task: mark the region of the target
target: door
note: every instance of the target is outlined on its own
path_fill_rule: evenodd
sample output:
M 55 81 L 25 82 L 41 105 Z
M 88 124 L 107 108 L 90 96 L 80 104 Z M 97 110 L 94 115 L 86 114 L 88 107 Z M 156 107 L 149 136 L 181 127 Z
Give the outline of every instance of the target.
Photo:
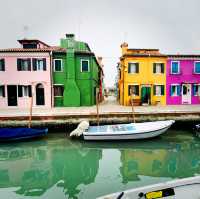
M 44 88 L 42 84 L 37 84 L 36 87 L 36 105 L 45 105 L 44 89 Z
M 8 102 L 8 106 L 17 106 L 17 86 L 15 85 L 8 85 L 7 88 L 7 93 L 8 99 L 7 97 Z
M 191 104 L 191 84 L 183 84 L 182 87 L 182 104 Z
M 151 88 L 149 87 L 142 87 L 141 92 L 141 100 L 142 104 L 150 104 L 151 98 Z

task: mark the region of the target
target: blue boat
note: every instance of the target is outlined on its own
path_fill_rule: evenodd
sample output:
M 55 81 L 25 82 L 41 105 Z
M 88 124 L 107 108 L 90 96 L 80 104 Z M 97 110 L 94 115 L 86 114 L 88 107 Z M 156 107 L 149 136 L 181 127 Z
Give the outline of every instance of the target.
M 42 129 L 26 128 L 0 128 L 0 141 L 5 141 L 20 140 L 33 138 L 40 137 L 47 135 L 48 131 L 48 129 L 46 128 Z

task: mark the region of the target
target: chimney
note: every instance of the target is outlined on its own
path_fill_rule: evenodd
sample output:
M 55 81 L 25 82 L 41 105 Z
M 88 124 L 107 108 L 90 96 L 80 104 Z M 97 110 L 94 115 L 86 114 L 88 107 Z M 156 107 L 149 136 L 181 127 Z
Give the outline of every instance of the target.
M 122 54 L 123 55 L 127 53 L 128 48 L 128 44 L 125 42 L 121 44 Z
M 66 38 L 69 39 L 73 39 L 74 41 L 75 37 L 75 34 L 66 34 Z

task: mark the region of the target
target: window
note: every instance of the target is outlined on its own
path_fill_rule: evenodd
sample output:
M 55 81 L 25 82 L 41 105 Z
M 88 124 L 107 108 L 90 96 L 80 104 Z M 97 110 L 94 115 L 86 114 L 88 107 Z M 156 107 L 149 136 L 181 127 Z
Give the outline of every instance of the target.
M 193 87 L 193 95 L 196 96 L 200 96 L 200 84 L 194 84 Z
M 31 85 L 18 85 L 18 97 L 31 97 L 32 95 L 32 90 Z
M 23 48 L 26 49 L 33 49 L 37 48 L 37 44 L 23 44 Z
M 128 63 L 128 73 L 139 73 L 139 63 Z
M 17 70 L 20 71 L 31 71 L 31 59 L 17 59 Z
M 89 72 L 89 60 L 81 60 L 81 72 Z
M 139 96 L 139 85 L 129 85 L 128 88 L 128 94 L 130 97 L 133 92 L 134 97 L 135 96 Z M 132 92 L 131 91 L 132 89 Z
M 62 85 L 54 85 L 54 96 L 57 97 L 62 97 L 63 95 L 64 90 L 64 86 Z
M 163 96 L 164 94 L 164 87 L 165 89 L 164 85 L 154 85 L 154 95 L 157 96 Z
M 32 59 L 33 71 L 46 71 L 46 59 L 45 58 L 39 59 L 34 58 Z
M 0 71 L 5 71 L 5 60 L 4 59 L 0 59 Z
M 4 85 L 0 85 L 0 97 L 5 97 L 5 86 Z
M 180 72 L 180 65 L 178 61 L 172 61 L 171 64 L 171 74 L 179 74 Z
M 62 60 L 60 59 L 54 59 L 54 71 L 57 72 L 63 71 Z
M 154 63 L 153 66 L 153 73 L 158 73 L 156 74 L 164 73 L 164 63 Z
M 173 96 L 180 96 L 181 94 L 181 86 L 179 85 L 171 85 L 170 90 L 170 95 Z
M 195 62 L 194 71 L 194 73 L 199 74 L 200 74 L 200 60 L 199 62 Z

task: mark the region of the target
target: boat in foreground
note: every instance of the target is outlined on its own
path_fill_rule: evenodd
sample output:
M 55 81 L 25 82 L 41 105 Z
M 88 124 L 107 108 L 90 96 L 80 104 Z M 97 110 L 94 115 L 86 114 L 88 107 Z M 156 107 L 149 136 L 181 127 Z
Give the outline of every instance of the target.
M 139 139 L 143 139 L 152 138 L 157 136 L 165 132 L 175 121 L 173 120 L 165 120 L 167 121 L 162 121 L 148 122 L 140 123 L 120 124 L 113 125 L 93 126 L 89 126 L 89 123 L 86 121 L 81 122 L 75 130 L 70 133 L 70 137 L 77 136 L 75 137 L 82 136 L 84 140 L 124 140 Z
M 166 182 L 148 186 L 132 189 L 122 192 L 120 192 L 104 196 L 97 198 L 98 199 L 149 199 L 158 199 L 156 198 L 165 199 L 199 199 L 200 197 L 200 176 L 195 176 L 197 177 L 193 177 L 176 180 Z
M 28 128 L 0 128 L 0 141 L 8 141 L 17 140 L 28 139 L 32 138 L 41 137 L 47 135 L 48 131 L 48 129 L 46 128 L 42 129 Z
M 84 140 L 122 140 L 137 139 L 141 139 L 152 138 L 157 136 L 165 132 L 175 121 L 173 120 L 168 120 L 166 121 L 147 122 L 141 123 L 120 124 L 113 125 L 95 126 L 89 126 L 89 128 L 82 133 L 83 135 Z

